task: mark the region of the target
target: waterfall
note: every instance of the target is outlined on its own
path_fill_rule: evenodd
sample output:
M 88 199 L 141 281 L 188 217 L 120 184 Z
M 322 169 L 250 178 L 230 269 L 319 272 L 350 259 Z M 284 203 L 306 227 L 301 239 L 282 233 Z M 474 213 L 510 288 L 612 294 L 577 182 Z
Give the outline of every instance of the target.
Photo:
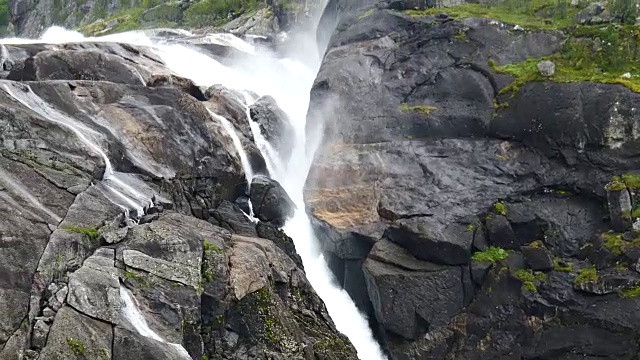
M 257 124 L 249 117 L 248 108 L 255 99 L 244 93 L 248 121 L 259 149 L 266 161 L 271 177 L 281 183 L 297 207 L 294 217 L 287 222 L 283 230 L 293 239 L 297 251 L 302 260 L 307 278 L 324 303 L 337 329 L 348 337 L 355 347 L 361 360 L 377 360 L 386 359 L 374 338 L 367 320 L 359 311 L 350 297 L 336 282 L 322 255 L 322 251 L 305 210 L 303 190 L 314 154 L 306 152 L 307 142 L 318 143 L 319 139 L 307 139 L 305 133 L 306 116 L 309 103 L 309 94 L 319 68 L 321 56 L 309 53 L 308 43 L 316 44 L 315 33 L 301 39 L 300 50 L 291 52 L 288 57 L 279 59 L 269 54 L 262 53 L 256 48 L 231 34 L 210 36 L 210 41 L 223 42 L 251 55 L 246 59 L 238 58 L 229 68 L 195 49 L 181 44 L 170 44 L 167 39 L 156 43 L 142 32 L 129 32 L 97 38 L 84 38 L 79 33 L 58 28 L 52 28 L 47 31 L 39 41 L 26 41 L 22 39 L 3 39 L 0 43 L 106 41 L 115 41 L 149 47 L 161 58 L 168 68 L 178 75 L 192 80 L 198 86 L 220 85 L 243 92 L 249 90 L 261 96 L 271 95 L 289 118 L 295 130 L 294 148 L 288 162 L 283 162 L 271 145 L 263 137 Z M 125 315 L 142 335 L 153 337 L 158 335 L 149 329 L 126 290 L 121 290 Z M 110 169 L 108 158 L 100 148 L 84 136 L 87 132 L 72 124 L 71 129 L 97 153 L 102 156 Z M 105 172 L 105 179 L 117 184 L 117 178 L 110 172 Z M 122 194 L 126 199 L 133 195 L 124 189 Z M 232 132 L 228 132 L 238 148 Z M 38 107 L 32 104 L 31 108 L 37 112 Z M 226 128 L 224 118 L 218 118 Z M 50 115 L 45 116 L 54 121 Z
M 249 187 L 254 176 L 252 168 L 247 155 L 243 148 L 240 140 L 235 130 L 233 125 L 224 117 L 213 112 L 207 109 L 212 117 L 217 120 L 221 123 L 223 127 L 231 138 L 235 148 L 240 158 L 241 162 L 246 178 Z
M 120 285 L 120 298 L 121 314 L 126 321 L 141 335 L 162 343 L 165 343 L 175 348 L 178 354 L 180 354 L 182 358 L 190 360 L 192 359 L 191 357 L 181 344 L 169 343 L 166 341 L 150 328 L 135 302 L 135 301 L 129 290 L 124 287 L 125 286 Z
M 126 211 L 134 210 L 140 218 L 144 213 L 143 206 L 153 206 L 151 199 L 137 191 L 120 179 L 114 171 L 111 162 L 106 154 L 95 141 L 91 139 L 92 135 L 98 133 L 70 117 L 50 106 L 46 102 L 33 92 L 31 88 L 27 85 L 18 85 L 15 83 L 7 81 L 2 81 L 2 87 L 9 96 L 13 98 L 26 107 L 35 112 L 47 120 L 69 129 L 91 150 L 102 158 L 105 164 L 105 169 L 103 177 L 103 185 L 113 194 L 108 198 Z M 17 86 L 22 86 L 22 88 L 14 89 Z
M 338 285 L 325 260 L 305 209 L 303 194 L 304 185 L 312 163 L 314 153 L 307 153 L 305 126 L 310 91 L 320 64 L 304 64 L 293 58 L 276 59 L 264 55 L 258 63 L 253 58 L 244 62 L 240 59 L 231 67 L 227 68 L 213 59 L 191 48 L 175 45 L 179 48 L 173 49 L 171 44 L 156 48 L 157 55 L 178 75 L 189 78 L 197 84 L 207 86 L 217 84 L 242 91 L 250 90 L 261 96 L 272 95 L 280 107 L 289 117 L 295 130 L 294 149 L 288 162 L 282 163 L 281 158 L 260 132 L 259 125 L 250 118 L 248 108 L 253 100 L 246 92 L 243 102 L 247 108 L 247 116 L 255 141 L 267 164 L 271 177 L 281 183 L 297 207 L 294 217 L 288 221 L 284 228 L 285 232 L 293 239 L 296 249 L 302 260 L 308 280 L 324 302 L 331 317 L 339 331 L 348 337 L 355 347 L 361 360 L 377 360 L 386 359 L 374 338 L 367 319 L 360 313 L 350 296 Z M 217 69 L 204 74 L 197 69 Z M 309 141 L 317 142 L 315 138 Z M 225 70 L 219 71 L 222 66 Z

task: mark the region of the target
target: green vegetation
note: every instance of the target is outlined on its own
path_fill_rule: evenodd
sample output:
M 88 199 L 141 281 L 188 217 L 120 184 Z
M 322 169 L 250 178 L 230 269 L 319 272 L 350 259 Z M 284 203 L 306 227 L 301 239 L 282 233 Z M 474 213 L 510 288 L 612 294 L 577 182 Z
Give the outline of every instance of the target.
M 501 215 L 506 216 L 507 212 L 506 207 L 503 202 L 498 202 L 494 205 L 494 209 L 497 214 Z
M 401 111 L 406 113 L 407 112 L 416 112 L 423 115 L 428 115 L 432 112 L 438 109 L 436 108 L 438 107 L 423 105 L 411 106 L 406 103 L 403 103 L 400 108 Z
M 139 276 L 132 272 L 126 270 L 125 274 L 125 278 L 136 282 L 140 287 L 145 288 L 150 288 L 151 286 L 146 280 L 145 278 Z
M 207 241 L 205 241 L 203 246 L 205 254 L 206 255 L 213 254 L 211 253 L 222 254 L 223 252 L 223 250 L 218 247 L 218 246 Z
M 611 24 L 604 26 L 578 26 L 571 32 L 560 53 L 541 58 L 529 59 L 523 62 L 499 66 L 491 60 L 490 65 L 496 72 L 509 75 L 515 78 L 513 82 L 501 90 L 499 94 L 507 94 L 511 93 L 513 98 L 523 84 L 535 81 L 549 80 L 561 83 L 588 81 L 610 84 L 620 84 L 636 92 L 640 92 L 640 75 L 622 76 L 628 73 L 635 74 L 640 67 L 640 59 L 638 59 L 638 51 L 640 43 L 640 29 L 634 26 Z M 549 60 L 554 62 L 556 66 L 555 74 L 547 78 L 539 74 L 537 64 L 543 60 Z
M 80 356 L 84 354 L 84 345 L 83 343 L 72 338 L 67 338 L 66 341 L 71 350 L 76 356 Z
M 561 272 L 565 272 L 569 273 L 573 271 L 573 265 L 570 263 L 564 262 L 558 258 L 554 258 L 553 261 L 553 270 L 556 271 Z
M 601 234 L 601 237 L 603 241 L 603 246 L 611 251 L 614 255 L 622 255 L 622 248 L 628 243 L 622 239 L 622 235 L 610 232 Z
M 109 351 L 107 349 L 103 348 L 101 348 L 100 353 L 100 359 L 103 360 L 109 360 L 110 358 Z
M 98 229 L 94 228 L 71 227 L 70 227 L 64 227 L 63 230 L 65 230 L 81 234 L 88 238 L 89 240 L 93 241 L 97 240 L 97 239 L 99 235 Z
M 474 230 L 474 226 L 473 224 L 469 224 L 466 229 L 467 232 L 473 232 Z
M 540 240 L 535 240 L 529 244 L 530 247 L 538 249 L 543 249 L 545 248 L 544 243 Z
M 624 290 L 619 293 L 619 296 L 623 298 L 632 298 L 640 296 L 640 285 L 636 285 L 636 286 Z
M 522 289 L 532 293 L 537 293 L 536 281 L 537 282 L 543 283 L 547 281 L 547 275 L 543 273 L 539 272 L 534 273 L 531 269 L 518 269 L 515 274 L 515 277 L 522 282 Z
M 627 188 L 632 190 L 639 189 L 640 189 L 640 174 L 628 173 L 623 175 L 622 176 L 622 180 L 625 184 Z
M 595 267 L 591 267 L 591 268 L 580 269 L 577 276 L 574 281 L 574 284 L 578 285 L 580 284 L 584 284 L 593 282 L 597 282 L 599 280 L 599 276 L 597 271 Z
M 507 251 L 501 248 L 492 246 L 486 250 L 474 253 L 472 256 L 472 260 L 485 262 L 489 262 L 494 263 L 506 259 L 509 255 Z
M 516 24 L 525 27 L 539 29 L 552 29 L 565 28 L 573 24 L 573 17 L 578 10 L 577 8 L 569 6 L 570 0 L 505 0 L 497 3 L 494 1 L 489 1 L 484 4 L 464 4 L 446 9 L 447 14 L 455 18 L 462 18 L 477 17 L 495 19 L 510 24 Z M 410 10 L 406 12 L 411 16 L 418 17 L 429 15 L 437 15 L 443 11 L 439 8 L 432 8 L 421 10 Z
M 375 12 L 373 11 L 375 10 L 371 9 L 362 14 L 358 17 L 358 20 L 361 21 L 372 15 Z
M 108 15 L 107 11 L 106 2 L 104 8 L 95 9 L 88 24 L 86 20 L 79 26 L 78 30 L 87 35 L 108 34 L 150 27 L 191 27 L 220 26 L 232 19 L 231 14 L 235 17 L 251 14 L 268 6 L 264 0 L 210 0 L 192 1 L 187 9 L 183 10 L 177 2 L 167 2 L 159 0 L 136 0 L 129 5 L 129 1 L 114 13 Z M 77 9 L 72 15 L 67 11 L 57 10 L 53 17 L 56 23 L 60 23 L 77 13 L 78 21 L 84 19 Z M 292 11 L 299 10 L 299 3 L 295 0 L 279 1 L 285 10 Z M 61 0 L 53 0 L 61 4 L 54 9 L 65 9 Z M 116 22 L 116 26 L 110 27 L 106 25 Z M 0 22 L 2 1 L 7 0 L 0 0 Z M 273 16 L 273 12 L 269 10 L 267 14 Z

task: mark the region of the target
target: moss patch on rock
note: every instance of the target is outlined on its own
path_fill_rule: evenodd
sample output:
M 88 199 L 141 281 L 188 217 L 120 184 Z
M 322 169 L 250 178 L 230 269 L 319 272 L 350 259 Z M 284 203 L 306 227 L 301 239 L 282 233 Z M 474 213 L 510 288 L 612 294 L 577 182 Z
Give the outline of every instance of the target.
M 475 17 L 495 19 L 508 24 L 518 25 L 529 28 L 538 29 L 552 29 L 565 28 L 574 24 L 573 17 L 580 10 L 575 7 L 570 7 L 568 2 L 553 0 L 532 0 L 528 1 L 514 0 L 507 0 L 497 3 L 494 7 L 488 4 L 464 4 L 445 9 L 448 15 L 454 18 L 466 18 Z M 422 10 L 409 10 L 405 12 L 413 17 L 419 17 L 431 15 L 438 15 L 444 11 L 440 8 L 431 8 Z
M 588 81 L 609 84 L 617 84 L 625 86 L 635 92 L 640 92 L 640 77 L 637 73 L 640 68 L 640 59 L 637 54 L 640 43 L 640 29 L 634 26 L 611 24 L 604 26 L 578 26 L 571 32 L 560 53 L 545 57 L 528 59 L 522 62 L 499 66 L 494 62 L 490 61 L 490 65 L 494 71 L 514 77 L 514 82 L 500 90 L 500 94 L 516 94 L 522 85 L 530 82 L 547 80 L 562 83 L 566 83 Z M 542 76 L 537 69 L 537 64 L 544 60 L 554 61 L 556 68 L 555 73 L 549 77 Z
M 494 263 L 506 259 L 509 255 L 505 249 L 498 247 L 492 246 L 483 251 L 477 252 L 472 255 L 472 260 L 484 262 L 489 262 Z
M 589 268 L 579 269 L 578 274 L 574 281 L 574 284 L 578 285 L 582 284 L 591 283 L 599 281 L 599 275 L 596 268 L 593 267 Z
M 428 115 L 434 111 L 438 108 L 433 106 L 421 105 L 411 106 L 407 103 L 403 103 L 400 108 L 401 111 L 406 113 L 409 112 L 415 112 L 424 115 Z

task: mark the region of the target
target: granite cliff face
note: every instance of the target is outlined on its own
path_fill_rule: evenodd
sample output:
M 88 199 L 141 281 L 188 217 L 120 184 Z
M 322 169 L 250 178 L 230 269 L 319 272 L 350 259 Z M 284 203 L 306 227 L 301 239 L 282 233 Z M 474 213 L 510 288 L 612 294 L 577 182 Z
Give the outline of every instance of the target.
M 640 96 L 632 90 L 636 75 L 592 76 L 597 82 L 583 81 L 578 72 L 568 79 L 560 66 L 557 77 L 545 78 L 535 70 L 528 79 L 515 74 L 537 58 L 555 60 L 561 67 L 576 34 L 600 28 L 556 29 L 543 17 L 538 28 L 465 15 L 482 8 L 471 5 L 443 10 L 457 17 L 433 11 L 404 11 L 413 8 L 409 1 L 352 2 L 336 0 L 329 3 L 322 22 L 334 31 L 319 31 L 318 40 L 330 44 L 313 88 L 307 126 L 309 137 L 323 136 L 306 188 L 306 202 L 335 275 L 370 320 L 392 359 L 563 359 L 586 358 L 631 359 L 638 355 L 638 235 L 630 225 L 640 213 L 633 211 L 640 203 L 636 190 L 640 162 L 638 140 Z M 596 35 L 579 39 L 593 42 Z
M 0 245 L 3 260 L 0 264 L 0 359 L 355 359 L 355 351 L 347 339 L 337 332 L 321 300 L 310 286 L 290 238 L 273 223 L 250 221 L 237 203 L 246 196 L 247 181 L 238 152 L 228 130 L 210 112 L 224 114 L 258 172 L 268 176 L 253 138 L 241 128 L 249 126 L 245 111 L 231 111 L 240 105 L 234 91 L 217 86 L 205 90 L 172 73 L 152 49 L 127 44 L 82 42 L 59 45 L 3 45 L 3 68 L 0 90 Z M 262 198 L 256 217 L 287 218 L 278 183 L 267 178 L 264 191 L 277 195 Z M 140 197 L 122 201 L 127 188 L 134 188 Z M 136 214 L 136 200 L 145 206 Z

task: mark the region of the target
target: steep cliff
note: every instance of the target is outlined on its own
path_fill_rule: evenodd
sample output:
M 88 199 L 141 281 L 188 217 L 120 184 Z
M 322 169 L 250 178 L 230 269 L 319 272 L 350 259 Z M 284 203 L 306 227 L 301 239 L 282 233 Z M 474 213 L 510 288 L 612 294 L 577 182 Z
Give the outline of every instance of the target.
M 468 4 L 443 10 L 414 10 L 409 1 L 353 2 L 331 1 L 322 23 L 334 31 L 318 32 L 318 39 L 330 45 L 313 88 L 307 126 L 309 138 L 323 136 L 306 188 L 306 200 L 335 275 L 371 320 L 392 359 L 512 359 L 635 358 L 639 352 L 637 248 L 640 235 L 632 229 L 640 202 L 636 189 L 640 162 L 638 140 L 640 98 L 635 70 L 637 42 L 630 25 L 608 24 L 619 19 L 592 6 L 557 8 L 555 2 L 537 2 L 536 9 Z
M 0 359 L 355 359 L 355 351 L 347 339 L 337 332 L 321 300 L 310 286 L 290 238 L 268 222 L 252 222 L 235 202 L 246 197 L 247 179 L 231 134 L 235 132 L 258 172 L 265 164 L 252 138 L 242 134 L 241 126 L 249 126 L 245 111 L 231 112 L 238 99 L 233 91 L 219 88 L 201 89 L 189 80 L 174 75 L 152 49 L 125 44 L 84 42 L 61 45 L 3 45 L 3 68 L 0 92 L 0 250 L 3 260 L 0 264 Z M 255 215 L 273 214 L 280 203 L 265 196 Z M 223 113 L 231 124 L 232 133 L 211 112 Z M 270 180 L 268 191 L 277 192 L 279 184 Z

